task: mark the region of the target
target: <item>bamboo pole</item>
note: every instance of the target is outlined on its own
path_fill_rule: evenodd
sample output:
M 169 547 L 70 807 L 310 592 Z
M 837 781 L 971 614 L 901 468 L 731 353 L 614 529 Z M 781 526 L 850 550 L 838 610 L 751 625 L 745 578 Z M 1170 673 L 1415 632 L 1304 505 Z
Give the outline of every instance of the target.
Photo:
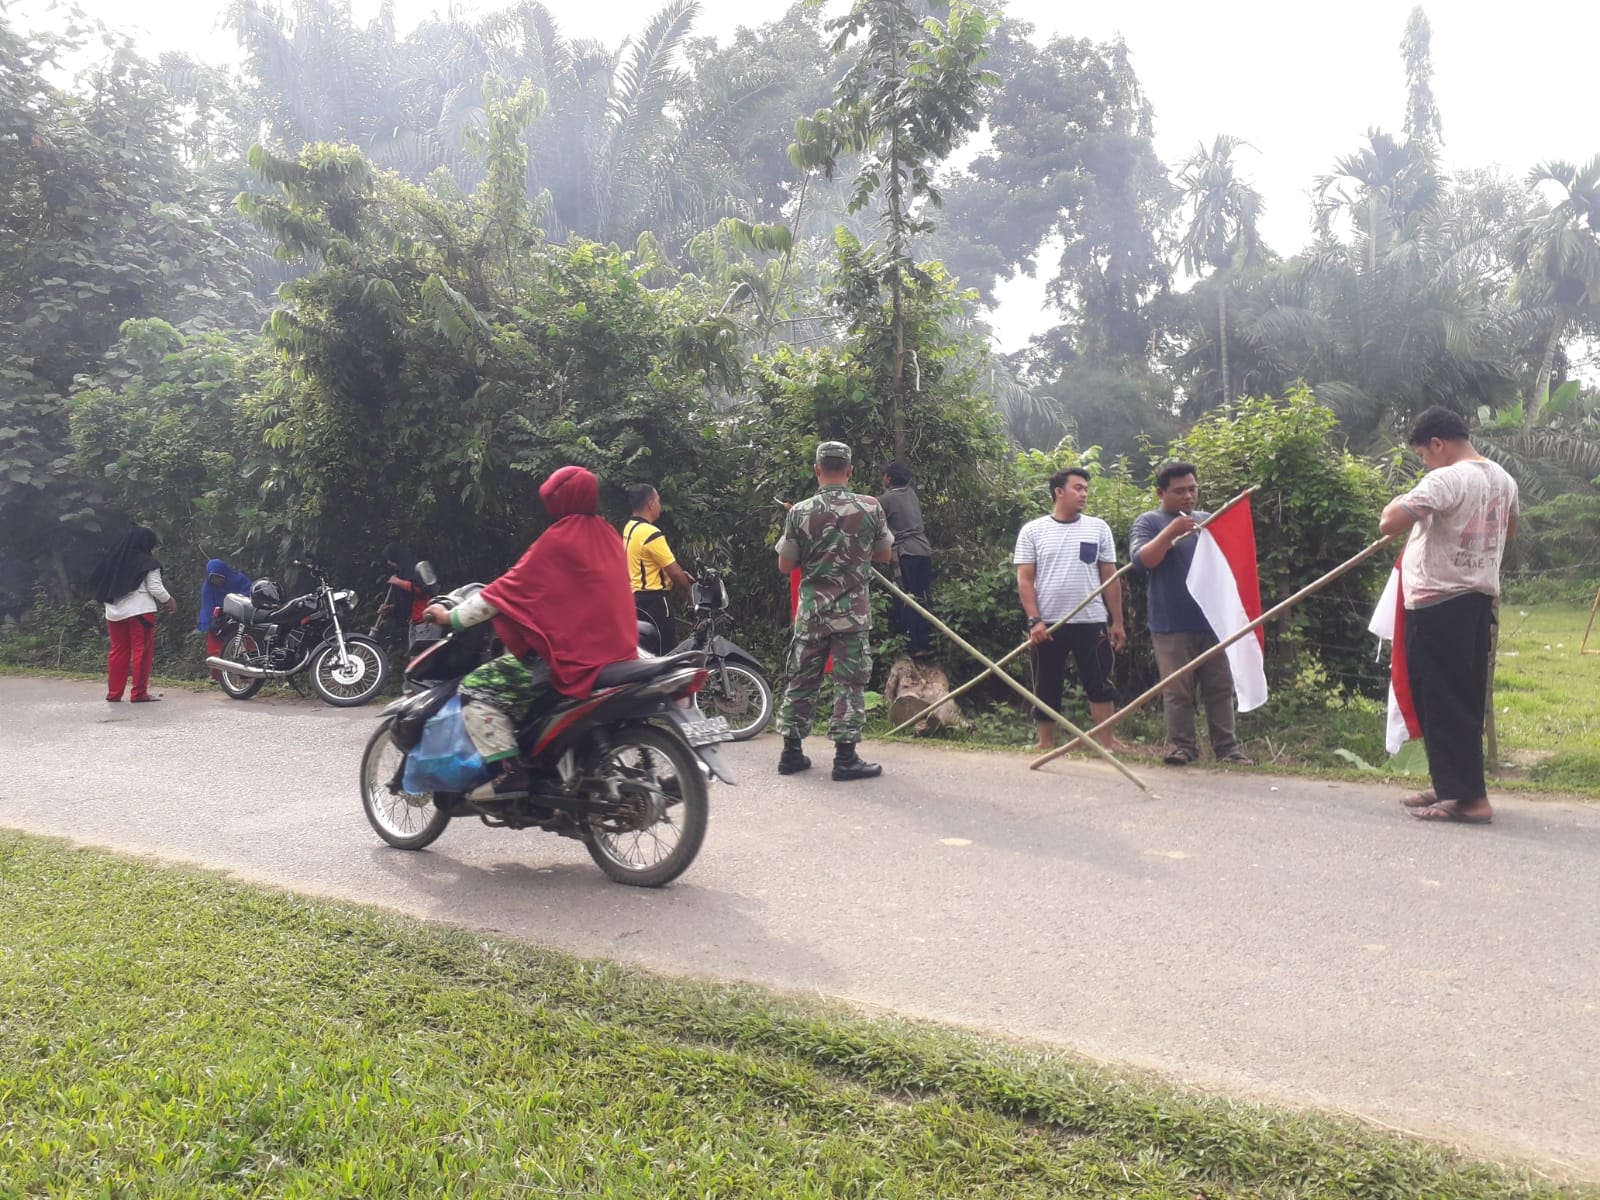
M 888 736 L 893 736 L 920 721 L 945 702 L 957 698 L 978 685 L 992 674 L 999 675 L 998 669 L 1028 650 L 1032 644 L 1031 639 L 1025 639 L 1020 645 L 969 681 L 941 697 L 922 711 L 889 731 Z M 1135 563 L 1131 561 L 1106 580 L 1070 612 L 1048 627 L 1052 635 L 1067 623 L 1133 567 Z M 1259 483 L 1244 490 L 1210 515 L 1193 530 L 1174 540 L 1174 544 L 1196 533 L 1260 488 Z
M 1039 757 L 1030 764 L 1030 769 L 1037 769 L 1072 749 L 1078 742 L 1110 727 L 1160 693 L 1169 683 L 1193 672 L 1200 666 L 1225 651 L 1227 647 L 1251 634 L 1265 622 L 1280 614 L 1341 576 L 1394 540 L 1397 535 L 1385 535 L 1334 569 L 1292 595 L 1160 681 L 1100 724 L 1074 740 Z
M 874 574 L 893 592 L 929 620 L 933 625 L 968 653 L 990 667 L 994 666 L 985 656 L 881 572 L 874 569 Z M 1047 706 L 1018 682 L 1002 672 L 997 676 L 1016 691 L 1033 706 L 1074 735 L 1074 743 L 1088 736 L 1064 716 Z M 1149 790 L 1145 784 L 1104 747 L 1089 739 L 1089 748 L 1097 753 L 1144 792 Z
M 1580 645 L 1580 655 L 1586 653 L 1586 644 L 1595 621 L 1596 611 L 1600 609 L 1600 589 L 1597 592 L 1594 603 L 1591 608 L 1591 612 L 1584 636 Z

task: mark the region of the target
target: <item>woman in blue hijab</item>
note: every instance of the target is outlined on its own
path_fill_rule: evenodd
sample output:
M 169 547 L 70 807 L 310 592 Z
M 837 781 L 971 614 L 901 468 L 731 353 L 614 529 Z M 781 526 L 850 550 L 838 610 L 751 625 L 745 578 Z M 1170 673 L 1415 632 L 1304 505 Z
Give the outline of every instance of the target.
M 219 656 L 224 648 L 215 630 L 220 622 L 220 611 L 225 595 L 232 593 L 248 594 L 253 581 L 242 572 L 233 569 L 221 558 L 213 558 L 207 563 L 205 580 L 202 586 L 197 621 L 197 630 L 206 635 L 208 655 Z M 219 680 L 219 671 L 213 670 L 210 675 L 213 681 Z

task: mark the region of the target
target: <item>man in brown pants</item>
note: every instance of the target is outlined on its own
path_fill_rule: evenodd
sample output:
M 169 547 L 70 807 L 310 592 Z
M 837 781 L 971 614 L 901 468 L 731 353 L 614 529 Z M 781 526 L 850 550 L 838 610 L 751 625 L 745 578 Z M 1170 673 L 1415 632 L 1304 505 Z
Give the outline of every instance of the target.
M 1218 639 L 1187 588 L 1187 577 L 1196 547 L 1195 538 L 1181 538 L 1209 515 L 1195 509 L 1199 493 L 1194 465 L 1184 462 L 1167 462 L 1160 467 L 1155 481 L 1160 508 L 1139 515 L 1130 533 L 1130 552 L 1135 572 L 1147 578 L 1147 618 L 1160 674 L 1165 678 L 1216 644 Z M 1234 684 L 1226 655 L 1218 655 L 1193 673 L 1167 686 L 1162 695 L 1169 746 L 1164 762 L 1181 767 L 1200 758 L 1195 721 L 1196 691 L 1204 702 L 1211 745 L 1218 762 L 1254 765 L 1241 749 L 1235 731 Z

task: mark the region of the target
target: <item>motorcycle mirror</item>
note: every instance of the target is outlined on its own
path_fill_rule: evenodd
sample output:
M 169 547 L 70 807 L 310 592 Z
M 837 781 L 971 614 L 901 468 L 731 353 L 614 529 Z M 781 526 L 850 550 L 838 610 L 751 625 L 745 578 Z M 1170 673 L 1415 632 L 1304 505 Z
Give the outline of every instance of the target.
M 432 563 L 426 560 L 419 560 L 416 565 L 416 570 L 418 577 L 425 587 L 432 588 L 436 587 L 438 583 L 438 576 Z

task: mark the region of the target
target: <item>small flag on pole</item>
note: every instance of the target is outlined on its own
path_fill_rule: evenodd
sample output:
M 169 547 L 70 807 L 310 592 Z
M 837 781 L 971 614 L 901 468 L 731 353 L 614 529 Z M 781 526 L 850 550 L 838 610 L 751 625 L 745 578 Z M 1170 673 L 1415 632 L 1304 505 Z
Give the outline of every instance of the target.
M 1397 753 L 1405 741 L 1421 737 L 1421 727 L 1414 703 L 1405 651 L 1405 610 L 1401 567 L 1397 560 L 1369 624 L 1369 631 L 1382 641 L 1391 641 L 1391 676 L 1389 688 L 1385 746 L 1390 755 Z

